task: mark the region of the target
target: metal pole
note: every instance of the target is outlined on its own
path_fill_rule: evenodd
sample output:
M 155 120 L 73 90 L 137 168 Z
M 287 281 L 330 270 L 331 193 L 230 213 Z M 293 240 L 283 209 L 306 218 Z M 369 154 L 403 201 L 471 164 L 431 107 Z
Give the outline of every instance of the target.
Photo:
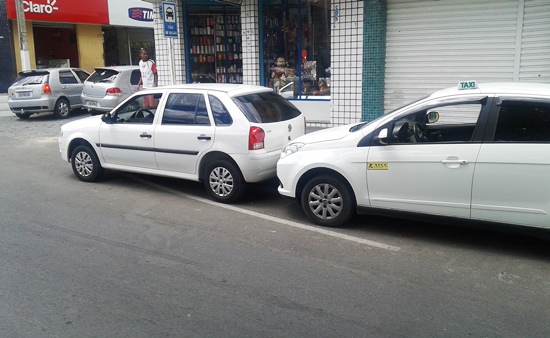
M 127 40 L 128 52 L 130 65 L 133 65 L 133 57 L 131 47 L 131 43 L 129 35 L 128 30 L 129 29 L 125 28 L 126 40 Z
M 30 57 L 28 49 L 28 43 L 25 18 L 23 6 L 23 0 L 15 0 L 16 8 L 16 13 L 20 46 L 21 65 L 22 71 L 30 70 Z
M 169 46 L 169 51 L 170 51 L 169 55 L 169 59 L 171 78 L 171 85 L 174 85 L 176 81 L 175 80 L 175 72 L 176 74 L 174 67 L 175 69 L 174 62 L 174 51 L 172 45 L 172 38 L 168 38 Z

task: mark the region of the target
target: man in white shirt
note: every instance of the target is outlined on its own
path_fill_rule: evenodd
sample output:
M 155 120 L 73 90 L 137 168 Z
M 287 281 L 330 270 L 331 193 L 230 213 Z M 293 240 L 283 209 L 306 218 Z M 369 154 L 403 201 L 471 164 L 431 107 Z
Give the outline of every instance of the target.
M 158 77 L 156 65 L 154 61 L 150 59 L 148 53 L 147 49 L 142 48 L 140 52 L 140 57 L 139 66 L 141 74 L 140 80 L 137 86 L 137 90 L 139 90 L 141 85 L 143 89 L 153 88 L 158 86 Z M 156 107 L 156 103 L 152 95 L 144 97 L 144 108 Z

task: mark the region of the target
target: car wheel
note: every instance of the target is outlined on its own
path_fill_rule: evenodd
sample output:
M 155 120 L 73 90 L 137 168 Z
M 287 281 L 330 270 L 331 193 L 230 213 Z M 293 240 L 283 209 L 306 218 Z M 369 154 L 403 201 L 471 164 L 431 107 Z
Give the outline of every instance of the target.
M 16 116 L 21 119 L 28 119 L 31 115 L 31 113 L 15 113 Z
M 55 105 L 54 114 L 56 118 L 58 118 L 63 119 L 68 117 L 70 112 L 70 104 L 66 99 L 62 98 L 59 98 Z
M 342 180 L 324 175 L 315 177 L 309 180 L 304 187 L 301 197 L 301 204 L 304 211 L 308 218 L 315 223 L 322 226 L 335 227 L 341 226 L 351 218 L 355 211 L 355 202 L 350 189 Z
M 85 146 L 79 146 L 74 149 L 71 156 L 71 164 L 73 171 L 78 178 L 83 181 L 90 182 L 96 181 L 100 179 L 103 173 L 103 169 L 94 150 L 88 146 L 84 145 Z
M 204 178 L 204 184 L 207 191 L 212 197 L 216 201 L 224 203 L 231 203 L 239 199 L 244 194 L 245 188 L 245 182 L 239 170 L 230 162 L 226 160 L 216 160 L 206 166 Z

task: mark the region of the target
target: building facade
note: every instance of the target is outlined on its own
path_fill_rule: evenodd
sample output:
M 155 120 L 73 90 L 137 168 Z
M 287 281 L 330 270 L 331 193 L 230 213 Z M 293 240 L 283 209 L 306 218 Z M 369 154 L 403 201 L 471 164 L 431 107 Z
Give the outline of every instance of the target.
M 359 0 L 262 0 L 220 1 L 176 0 L 174 13 L 178 31 L 177 37 L 164 37 L 164 15 L 161 2 L 153 5 L 155 21 L 155 41 L 161 84 L 195 82 L 233 82 L 268 86 L 289 99 L 304 112 L 310 125 L 331 126 L 370 120 L 441 88 L 457 85 L 460 81 L 475 80 L 479 83 L 501 81 L 550 82 L 550 0 Z
M 6 93 L 13 80 L 13 75 L 15 72 L 15 68 L 13 52 L 11 47 L 13 44 L 10 29 L 10 23 L 7 17 L 7 10 L 5 1 L 1 0 L 0 1 L 0 58 L 3 62 L 2 69 L 0 72 L 0 93 Z
M 139 49 L 143 47 L 149 48 L 154 56 L 154 38 L 152 5 L 138 0 L 89 0 L 85 1 L 63 0 L 35 0 L 22 2 L 25 16 L 28 46 L 31 68 L 44 68 L 65 65 L 82 68 L 89 71 L 93 71 L 94 67 L 116 64 L 136 64 L 139 60 Z M 11 49 L 15 58 L 17 71 L 21 71 L 20 48 L 20 39 L 18 30 L 15 0 L 6 0 L 7 16 L 11 24 L 13 46 Z

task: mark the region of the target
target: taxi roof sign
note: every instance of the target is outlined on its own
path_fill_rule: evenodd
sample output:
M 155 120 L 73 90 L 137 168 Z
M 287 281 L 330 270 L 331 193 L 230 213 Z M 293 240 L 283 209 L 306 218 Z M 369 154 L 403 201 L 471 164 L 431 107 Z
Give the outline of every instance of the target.
M 463 81 L 458 83 L 458 90 L 477 89 L 478 89 L 477 82 L 475 81 Z

